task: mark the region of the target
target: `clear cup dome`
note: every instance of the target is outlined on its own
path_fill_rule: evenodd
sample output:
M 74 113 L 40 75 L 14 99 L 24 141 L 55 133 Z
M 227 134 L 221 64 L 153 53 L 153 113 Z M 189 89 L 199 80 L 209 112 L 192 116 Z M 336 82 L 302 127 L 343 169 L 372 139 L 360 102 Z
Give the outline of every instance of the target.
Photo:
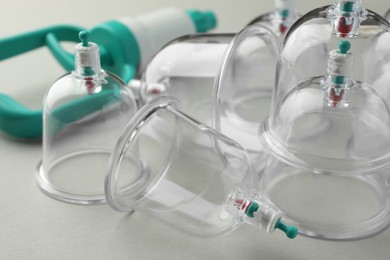
M 268 28 L 277 35 L 280 39 L 284 38 L 291 25 L 301 16 L 296 13 L 296 0 L 275 0 L 275 10 L 271 12 L 266 13 L 259 16 L 250 21 L 249 25 L 253 24 L 258 23 Z
M 211 236 L 227 233 L 244 223 L 252 224 L 269 232 L 280 229 L 286 233 L 288 237 L 293 238 L 298 234 L 295 227 L 286 226 L 281 220 L 279 211 L 258 197 L 255 191 L 258 183 L 258 176 L 248 155 L 244 149 L 232 140 L 210 128 L 194 120 L 180 110 L 180 105 L 178 101 L 170 97 L 159 97 L 146 104 L 128 123 L 114 150 L 110 162 L 105 184 L 106 197 L 110 206 L 119 211 L 124 212 L 134 210 L 164 222 L 189 234 L 201 236 Z M 127 156 L 131 158 L 139 158 L 145 166 L 141 173 L 137 164 L 124 160 Z
M 367 236 L 375 233 L 387 226 L 390 220 L 388 188 L 383 183 L 383 176 L 389 171 L 390 161 L 390 120 L 389 107 L 390 97 L 386 87 L 390 82 L 385 69 L 390 62 L 384 58 L 389 52 L 390 46 L 383 43 L 389 42 L 390 28 L 388 22 L 376 14 L 363 8 L 362 1 L 339 1 L 332 6 L 321 7 L 306 14 L 293 25 L 286 36 L 281 56 L 278 64 L 277 83 L 273 95 L 270 116 L 260 129 L 260 139 L 270 153 L 261 183 L 264 194 L 279 207 L 299 226 L 302 233 L 322 238 L 339 239 L 349 239 Z M 289 205 L 292 196 L 289 192 L 283 196 L 272 191 L 281 188 L 299 195 L 304 207 L 299 207 L 299 215 Z M 330 212 L 326 221 L 320 220 L 323 212 Z M 365 204 L 358 201 L 362 196 L 369 201 Z M 315 201 L 330 207 L 313 206 Z M 361 192 L 358 197 L 347 196 Z M 353 211 L 353 206 L 363 210 Z M 342 200 L 344 204 L 338 208 Z
M 263 165 L 262 160 L 263 148 L 258 139 L 258 129 L 262 121 L 268 117 L 273 90 L 275 83 L 276 63 L 280 51 L 277 39 L 273 33 L 259 25 L 253 25 L 248 27 L 236 36 L 231 43 L 224 57 L 219 71 L 214 84 L 213 95 L 213 119 L 212 124 L 215 129 L 237 141 L 249 152 L 257 168 L 261 168 Z
M 38 185 L 42 191 L 51 197 L 66 202 L 78 204 L 99 204 L 105 202 L 104 189 L 104 179 L 109 157 L 124 127 L 137 110 L 136 101 L 130 89 L 116 76 L 100 69 L 99 52 L 98 46 L 85 39 L 83 44 L 76 45 L 76 70 L 63 76 L 54 83 L 48 91 L 44 99 L 43 116 L 43 158 L 38 167 L 37 178 Z M 132 159 L 138 161 L 137 157 Z
M 177 98 L 181 102 L 183 111 L 195 118 L 205 123 L 211 123 L 211 98 L 213 87 L 213 83 L 229 43 L 234 38 L 234 34 L 195 34 L 178 38 L 167 45 L 157 53 L 148 65 L 142 76 L 139 89 L 139 97 L 142 105 L 158 96 L 169 96 Z M 138 81 L 134 80 L 131 84 Z
M 132 85 L 137 86 L 140 100 L 144 103 L 158 96 L 171 96 L 177 98 L 182 103 L 182 111 L 199 121 L 212 126 L 222 133 L 235 140 L 255 154 L 261 153 L 262 147 L 257 136 L 257 131 L 260 121 L 265 118 L 268 114 L 274 80 L 277 57 L 279 53 L 279 44 L 275 35 L 268 29 L 260 25 L 253 25 L 246 28 L 236 35 L 232 34 L 221 34 L 193 35 L 180 38 L 170 43 L 157 53 L 143 74 L 141 82 L 132 81 Z

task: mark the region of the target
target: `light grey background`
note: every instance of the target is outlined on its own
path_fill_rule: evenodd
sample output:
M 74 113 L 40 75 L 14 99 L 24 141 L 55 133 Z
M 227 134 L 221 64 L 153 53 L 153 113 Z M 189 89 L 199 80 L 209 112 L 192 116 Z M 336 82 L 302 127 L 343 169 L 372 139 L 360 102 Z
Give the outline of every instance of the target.
M 249 226 L 243 227 L 227 236 L 208 239 L 191 237 L 152 219 L 136 213 L 130 217 L 117 212 L 106 206 L 83 207 L 66 204 L 48 198 L 37 189 L 34 180 L 34 171 L 42 153 L 40 141 L 32 142 L 23 142 L 0 135 L 0 259 L 298 259 L 390 259 L 390 229 L 368 239 L 346 242 L 322 241 L 301 236 L 294 240 L 290 240 L 280 233 L 270 235 Z M 0 11 L 1 23 L 0 38 L 50 25 L 65 23 L 91 27 L 100 22 L 125 16 L 134 16 L 169 6 L 177 6 L 185 9 L 189 8 L 210 9 L 214 10 L 219 18 L 218 32 L 236 32 L 254 17 L 273 9 L 273 1 L 245 0 L 236 1 L 210 0 L 187 1 L 171 0 L 148 0 L 144 1 L 122 0 L 100 1 L 56 1 L 40 0 L 30 1 L 2 0 Z M 44 93 L 51 83 L 64 72 L 44 48 L 0 63 L 0 92 L 11 95 L 31 108 L 40 108 Z M 366 0 L 366 7 L 382 15 L 390 6 L 389 0 Z M 333 3 L 330 1 L 298 0 L 298 8 L 302 14 L 318 6 Z

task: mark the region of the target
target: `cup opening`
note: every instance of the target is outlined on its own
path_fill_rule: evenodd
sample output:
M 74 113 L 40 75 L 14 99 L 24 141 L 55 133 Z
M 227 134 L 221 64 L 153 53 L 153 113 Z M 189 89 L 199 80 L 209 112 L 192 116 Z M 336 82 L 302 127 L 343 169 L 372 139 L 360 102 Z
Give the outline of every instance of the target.
M 177 134 L 164 131 L 169 124 L 174 124 L 176 119 L 175 116 L 171 116 L 164 121 L 159 118 L 160 112 L 170 107 L 178 108 L 178 101 L 168 97 L 160 97 L 148 103 L 129 121 L 117 143 L 114 151 L 111 156 L 105 182 L 105 193 L 107 201 L 111 207 L 119 211 L 129 211 L 136 202 L 140 200 L 156 187 L 165 174 L 176 154 L 174 150 L 176 146 Z M 134 163 L 125 162 L 128 157 L 138 158 L 140 164 L 136 168 Z M 159 142 L 170 143 L 167 147 Z M 151 152 L 143 152 L 149 150 Z M 169 142 L 170 138 L 173 141 Z

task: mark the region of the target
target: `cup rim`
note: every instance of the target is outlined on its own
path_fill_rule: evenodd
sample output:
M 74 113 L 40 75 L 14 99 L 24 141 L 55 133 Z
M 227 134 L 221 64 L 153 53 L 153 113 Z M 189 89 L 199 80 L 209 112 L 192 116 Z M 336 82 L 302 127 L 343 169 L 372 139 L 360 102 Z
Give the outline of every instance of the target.
M 129 148 L 136 138 L 138 133 L 148 118 L 157 112 L 157 111 L 171 107 L 175 110 L 179 109 L 180 105 L 179 101 L 172 97 L 162 96 L 154 99 L 144 105 L 129 121 L 125 127 L 113 150 L 109 160 L 104 185 L 104 192 L 107 203 L 114 209 L 118 211 L 125 212 L 133 211 L 133 209 L 128 206 L 122 204 L 117 194 L 116 183 L 118 175 L 118 171 L 120 168 L 122 163 L 123 155 L 126 154 Z M 142 179 L 149 174 L 146 163 L 141 162 L 142 166 L 138 169 L 142 172 L 135 174 Z

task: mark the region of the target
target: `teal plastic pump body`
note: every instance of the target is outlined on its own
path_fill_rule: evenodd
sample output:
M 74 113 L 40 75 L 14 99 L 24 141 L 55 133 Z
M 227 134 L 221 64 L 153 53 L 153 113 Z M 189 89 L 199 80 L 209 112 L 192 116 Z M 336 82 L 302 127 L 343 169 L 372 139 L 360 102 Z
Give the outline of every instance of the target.
M 203 12 L 196 10 L 185 11 L 175 8 L 169 8 L 134 18 L 125 18 L 109 21 L 98 25 L 89 30 L 90 34 L 90 40 L 97 43 L 100 49 L 101 62 L 102 68 L 112 72 L 127 82 L 135 76 L 138 71 L 143 69 L 154 54 L 164 45 L 170 41 L 182 35 L 208 31 L 215 28 L 217 21 L 214 13 L 209 11 Z M 0 61 L 42 47 L 47 46 L 53 55 L 66 71 L 73 71 L 75 62 L 74 54 L 68 52 L 61 47 L 62 41 L 78 42 L 78 33 L 85 28 L 68 25 L 58 25 L 6 38 L 0 40 Z M 42 110 L 31 110 L 21 104 L 11 97 L 0 93 L 0 130 L 8 135 L 19 138 L 39 138 L 42 134 Z

